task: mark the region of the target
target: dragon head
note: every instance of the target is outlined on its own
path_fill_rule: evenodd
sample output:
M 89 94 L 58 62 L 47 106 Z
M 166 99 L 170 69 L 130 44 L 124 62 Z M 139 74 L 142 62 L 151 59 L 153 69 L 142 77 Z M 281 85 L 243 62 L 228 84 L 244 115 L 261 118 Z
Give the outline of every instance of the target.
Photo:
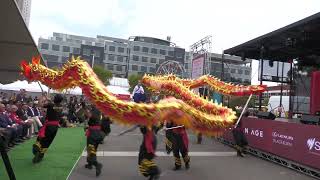
M 32 68 L 30 68 L 34 65 L 39 65 L 40 63 L 40 56 L 35 56 L 37 57 L 33 57 L 32 60 L 32 64 L 29 64 L 26 60 L 22 60 L 20 64 L 20 66 L 22 73 L 27 79 L 28 80 L 32 80 L 33 76 L 32 78 Z

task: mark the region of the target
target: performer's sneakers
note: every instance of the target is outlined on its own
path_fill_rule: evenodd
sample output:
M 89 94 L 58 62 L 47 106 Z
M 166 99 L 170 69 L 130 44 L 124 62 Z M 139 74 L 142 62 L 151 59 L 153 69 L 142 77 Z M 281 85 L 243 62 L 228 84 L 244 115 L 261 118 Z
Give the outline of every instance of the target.
M 40 153 L 36 153 L 32 161 L 34 164 L 38 163 L 42 160 L 43 156 L 42 157 Z
M 185 163 L 185 168 L 188 170 L 190 167 L 190 163 L 188 162 Z
M 174 171 L 181 170 L 181 166 L 175 166 L 173 169 Z
M 101 170 L 103 166 L 102 164 L 98 163 L 97 162 L 96 169 L 96 176 L 99 176 L 101 174 Z
M 244 157 L 246 156 L 240 151 L 237 151 L 237 156 Z
M 90 169 L 92 169 L 92 165 L 91 164 L 87 164 L 86 163 L 85 168 Z
M 151 175 L 149 178 L 149 180 L 158 180 L 160 178 L 160 174 L 155 174 L 157 175 Z

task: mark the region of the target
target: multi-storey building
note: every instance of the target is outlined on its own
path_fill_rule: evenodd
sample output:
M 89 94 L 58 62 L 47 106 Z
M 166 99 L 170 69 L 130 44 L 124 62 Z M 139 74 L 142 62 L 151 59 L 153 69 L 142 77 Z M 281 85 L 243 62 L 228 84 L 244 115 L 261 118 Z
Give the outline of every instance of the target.
M 174 61 L 178 63 L 183 67 L 187 77 L 190 77 L 192 66 L 192 57 L 191 53 L 185 51 L 185 49 L 177 47 L 175 44 L 169 41 L 150 37 L 137 36 L 124 39 L 102 36 L 98 36 L 95 38 L 71 35 L 59 33 L 53 33 L 53 37 L 46 39 L 40 38 L 38 45 L 43 58 L 49 67 L 60 66 L 69 59 L 72 55 L 76 56 L 80 55 L 83 59 L 87 60 L 90 65 L 99 65 L 112 72 L 115 77 L 126 77 L 131 74 L 142 74 L 146 73 L 151 74 L 155 74 L 160 65 L 168 61 Z M 224 56 L 224 71 L 223 75 L 225 81 L 251 82 L 251 68 L 246 66 L 244 62 L 238 57 L 228 56 Z M 221 55 L 212 53 L 210 55 L 211 62 L 210 69 L 210 74 L 221 77 L 222 68 L 221 63 Z
M 31 9 L 31 0 L 16 0 L 16 1 L 18 8 L 19 9 L 22 16 L 27 26 L 29 26 L 30 17 Z

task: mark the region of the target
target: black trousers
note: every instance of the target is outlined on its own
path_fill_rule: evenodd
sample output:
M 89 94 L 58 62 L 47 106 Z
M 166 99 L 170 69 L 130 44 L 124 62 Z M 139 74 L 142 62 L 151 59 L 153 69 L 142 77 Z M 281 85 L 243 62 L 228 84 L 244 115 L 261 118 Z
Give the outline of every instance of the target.
M 90 134 L 87 138 L 87 161 L 88 165 L 92 165 L 97 166 L 98 164 L 97 157 L 96 155 L 98 146 L 103 140 L 103 136 L 102 131 L 98 130 L 91 130 Z
M 4 144 L 5 147 L 8 147 L 8 145 L 12 137 L 12 131 L 9 130 L 9 128 L 4 128 L 6 129 L 2 129 L 1 132 L 3 136 Z
M 156 164 L 153 160 L 154 158 L 154 154 L 152 153 L 148 153 L 145 147 L 144 142 L 140 147 L 139 152 L 138 163 L 139 167 L 139 171 L 142 175 L 146 177 L 156 175 L 160 173 L 160 171 Z
M 18 126 L 21 126 L 22 130 L 21 137 L 23 137 L 27 136 L 28 132 L 28 129 L 32 126 L 29 124 L 25 123 Z
M 12 142 L 18 137 L 17 133 L 17 129 L 10 127 L 8 128 L 6 128 L 5 135 L 7 136 L 6 139 L 7 144 Z
M 172 139 L 174 138 L 173 135 L 172 130 L 167 130 L 166 132 L 165 143 L 166 147 L 165 145 L 167 153 L 170 154 L 170 153 L 173 149 L 173 144 L 172 144 L 174 140 Z
M 46 128 L 45 133 L 45 137 L 40 137 L 38 136 L 36 143 L 32 146 L 34 147 L 33 150 L 34 154 L 38 152 L 39 152 L 41 157 L 43 157 L 49 147 L 53 141 L 55 137 L 58 130 L 58 126 L 49 126 L 49 124 Z
M 173 137 L 173 153 L 175 160 L 175 166 L 177 167 L 181 167 L 182 163 L 181 162 L 180 153 L 182 157 L 185 163 L 185 164 L 190 162 L 190 157 L 188 155 L 188 149 L 187 149 L 185 144 L 184 144 L 182 136 L 178 134 L 174 133 Z

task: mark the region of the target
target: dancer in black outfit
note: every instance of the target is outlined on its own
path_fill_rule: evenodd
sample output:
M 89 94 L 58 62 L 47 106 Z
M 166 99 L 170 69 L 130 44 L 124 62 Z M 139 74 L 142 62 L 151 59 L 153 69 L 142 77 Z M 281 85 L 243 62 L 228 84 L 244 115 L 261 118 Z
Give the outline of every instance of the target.
M 89 120 L 88 121 L 88 126 L 86 131 L 87 141 L 87 163 L 84 168 L 92 169 L 92 166 L 95 166 L 96 170 L 96 176 L 98 176 L 101 174 L 102 164 L 97 161 L 97 156 L 96 156 L 98 145 L 102 142 L 104 137 L 101 128 L 101 114 L 93 108 L 94 109 L 86 109 L 86 116 Z
M 52 103 L 50 102 L 42 107 L 47 108 L 46 120 L 39 132 L 37 140 L 35 144 L 33 144 L 33 155 L 34 153 L 33 163 L 37 163 L 41 161 L 43 159 L 44 155 L 54 139 L 58 130 L 59 126 L 59 122 L 62 118 L 63 114 L 62 113 L 62 107 L 61 103 L 63 99 L 62 95 L 57 94 L 54 98 L 54 102 Z

